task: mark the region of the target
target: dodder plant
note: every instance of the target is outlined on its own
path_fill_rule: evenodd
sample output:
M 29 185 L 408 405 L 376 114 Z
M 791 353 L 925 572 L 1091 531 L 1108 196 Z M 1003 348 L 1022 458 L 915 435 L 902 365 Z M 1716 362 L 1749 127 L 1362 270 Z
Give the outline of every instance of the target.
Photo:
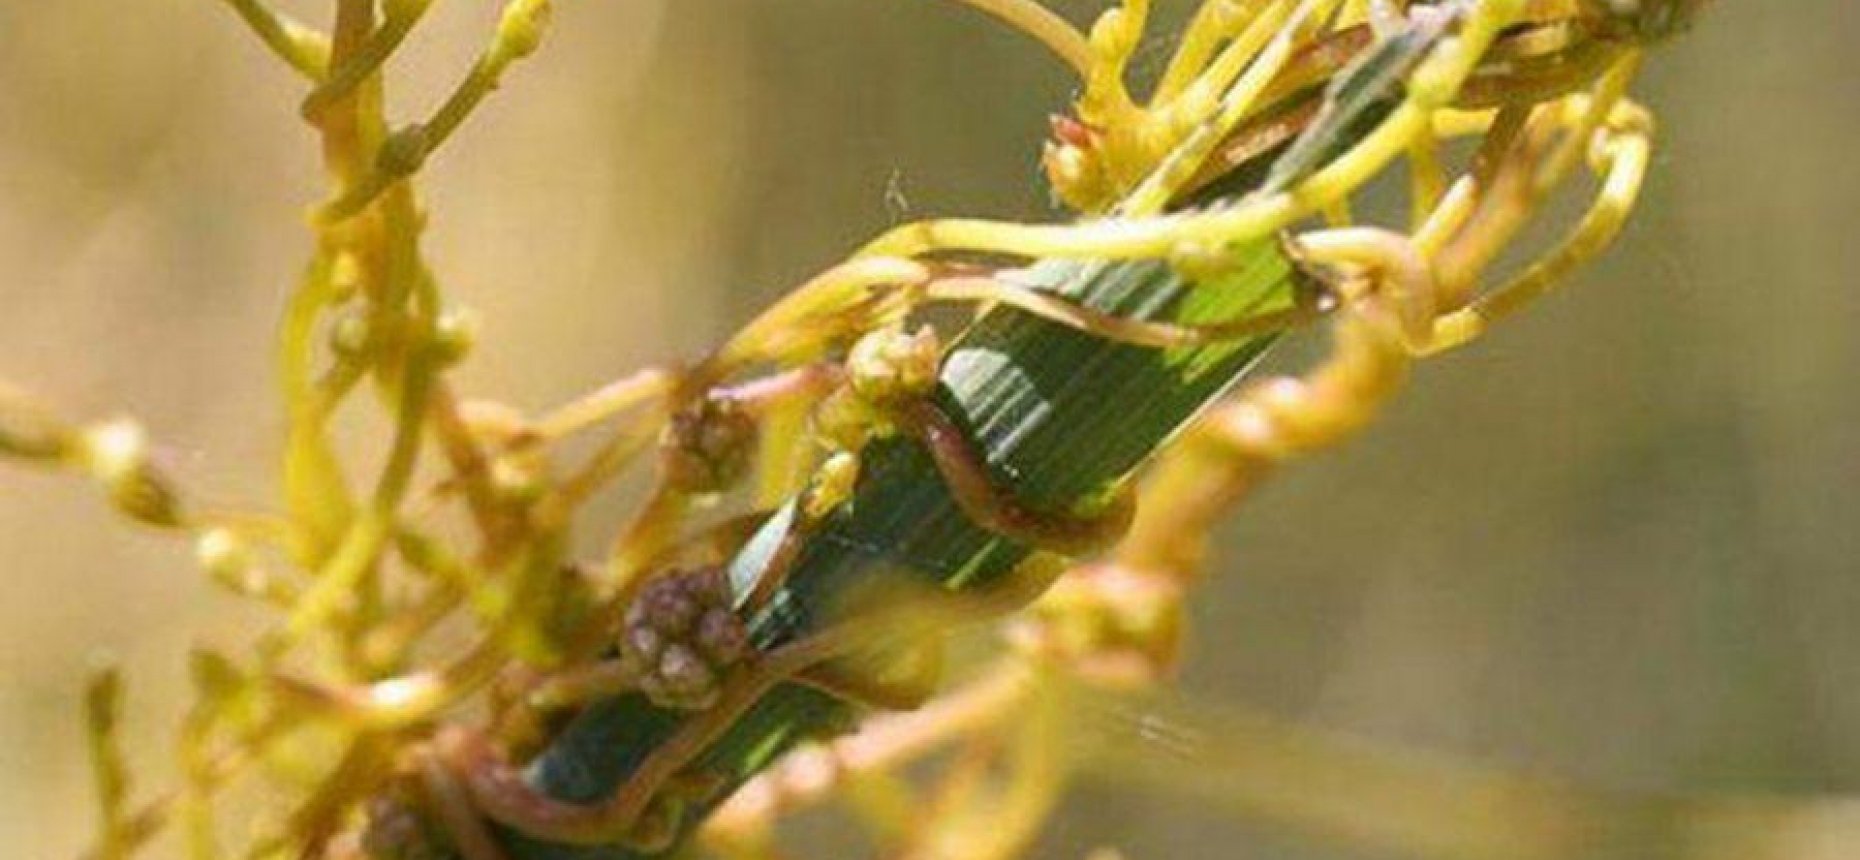
M 314 216 L 318 245 L 284 313 L 276 355 L 287 422 L 278 512 L 236 513 L 194 507 L 157 471 L 133 422 L 71 425 L 8 390 L 0 401 L 0 452 L 93 476 L 129 518 L 192 538 L 205 571 L 236 595 L 276 606 L 279 621 L 242 653 L 195 652 L 196 700 L 180 729 L 181 786 L 135 806 L 114 733 L 120 681 L 99 676 L 89 699 L 103 825 L 93 857 L 127 857 L 176 824 L 193 857 L 221 856 L 215 799 L 230 781 L 261 773 L 295 798 L 238 849 L 249 857 L 575 858 L 656 856 L 702 840 L 727 857 L 774 857 L 774 821 L 829 796 L 850 799 L 888 857 L 1010 857 L 1026 845 L 1084 757 L 1066 738 L 1082 696 L 1143 688 L 1169 675 L 1210 526 L 1274 466 L 1347 436 L 1397 388 L 1413 359 L 1463 344 L 1551 288 L 1608 244 L 1630 212 L 1648 164 L 1651 116 L 1625 95 L 1646 46 L 1688 23 L 1688 0 L 1206 0 L 1143 99 L 1128 89 L 1126 66 L 1144 35 L 1148 0 L 1125 0 L 1084 33 L 1030 0 L 966 0 L 1050 47 L 1083 81 L 1074 116 L 1058 119 L 1043 161 L 1055 193 L 1082 216 L 1068 225 L 935 220 L 896 228 L 795 290 L 698 362 L 645 369 L 540 417 L 459 395 L 447 374 L 470 350 L 474 328 L 422 260 L 416 174 L 545 32 L 548 0 L 510 0 L 478 61 L 428 119 L 395 127 L 383 114 L 384 65 L 429 8 L 427 0 L 339 0 L 327 34 L 250 0 L 227 3 L 311 87 L 301 112 L 320 137 L 335 187 Z M 1599 178 L 1592 203 L 1563 241 L 1500 282 L 1486 275 L 1545 201 L 1586 167 Z M 332 418 L 375 390 L 395 427 L 374 485 L 351 488 L 327 437 Z M 654 461 L 653 487 L 598 560 L 567 552 L 581 507 L 639 459 Z M 983 619 L 1005 619 L 1006 653 L 966 684 L 932 700 L 944 632 Z M 1235 384 L 1287 331 L 1324 326 L 1331 351 L 1306 375 Z M 1406 166 L 1411 214 L 1403 225 L 1356 224 L 1351 198 L 1399 160 Z M 1388 843 L 1464 856 L 1485 844 L 1444 824 L 1418 841 L 1370 833 Z M 956 753 L 934 784 L 913 784 L 899 768 L 943 748 Z M 581 432 L 605 436 L 590 458 L 567 463 L 557 444 Z M 931 303 L 966 308 L 966 325 L 931 327 L 917 312 Z M 471 646 L 433 654 L 434 631 L 466 624 Z M 865 710 L 903 711 L 847 734 Z

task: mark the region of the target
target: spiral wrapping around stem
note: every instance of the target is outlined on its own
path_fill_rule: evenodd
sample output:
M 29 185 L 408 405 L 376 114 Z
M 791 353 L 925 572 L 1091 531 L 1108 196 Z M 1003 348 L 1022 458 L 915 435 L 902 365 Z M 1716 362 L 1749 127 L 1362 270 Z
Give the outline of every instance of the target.
M 694 369 L 652 375 L 503 439 L 485 434 L 447 388 L 441 372 L 463 349 L 417 250 L 420 213 L 406 180 L 541 36 L 547 0 L 511 0 L 481 60 L 432 118 L 391 131 L 380 111 L 380 68 L 426 11 L 424 0 L 390 3 L 344 0 L 328 41 L 248 2 L 233 3 L 268 43 L 316 84 L 306 103 L 340 185 L 316 221 L 325 241 L 287 318 L 281 353 L 292 424 L 287 474 L 296 550 L 319 574 L 303 589 L 250 584 L 249 593 L 291 606 L 291 622 L 261 654 L 267 694 L 355 732 L 339 763 L 292 817 L 310 851 L 319 851 L 353 806 L 340 796 L 352 785 L 417 791 L 467 860 L 657 856 L 676 847 L 710 808 L 796 742 L 843 729 L 853 711 L 843 686 L 814 672 L 885 641 L 1020 607 L 1051 579 L 1024 576 L 1039 561 L 1098 552 L 1129 525 L 1127 477 L 1243 375 L 1285 328 L 1340 310 L 1334 360 L 1308 379 L 1264 385 L 1220 412 L 1242 459 L 1268 462 L 1324 444 L 1360 422 L 1421 344 L 1453 345 L 1536 294 L 1611 238 L 1637 191 L 1646 142 L 1633 137 L 1597 143 L 1596 161 L 1621 165 L 1578 235 L 1515 286 L 1469 303 L 1464 282 L 1516 228 L 1501 216 L 1449 251 L 1445 287 L 1431 278 L 1437 243 L 1421 262 L 1365 291 L 1313 293 L 1298 247 L 1325 262 L 1357 263 L 1318 236 L 1301 245 L 1274 234 L 1311 214 L 1347 220 L 1349 194 L 1406 150 L 1416 166 L 1416 213 L 1460 202 L 1425 156 L 1454 97 L 1506 110 L 1461 125 L 1505 145 L 1534 134 L 1521 111 L 1603 76 L 1562 145 L 1532 155 L 1565 168 L 1599 127 L 1610 126 L 1632 62 L 1615 64 L 1625 44 L 1669 31 L 1675 18 L 1646 15 L 1548 63 L 1532 64 L 1530 17 L 1620 4 L 1461 0 L 1415 4 L 1404 19 L 1345 24 L 1364 4 L 1333 0 L 1263 0 L 1243 22 L 1199 15 L 1149 105 L 1136 107 L 1121 79 L 1141 33 L 1147 3 L 1131 0 L 1082 38 L 1028 0 L 975 3 L 1043 39 L 1087 77 L 1080 121 L 1057 122 L 1049 172 L 1107 158 L 1077 191 L 1135 196 L 1116 218 L 1075 226 L 933 221 L 900 229 L 867 249 L 909 256 L 860 256 L 799 291 Z M 743 474 L 761 417 L 731 411 L 751 397 L 712 399 L 735 374 L 758 363 L 818 362 L 854 333 L 896 322 L 925 300 L 989 305 L 946 355 L 931 391 L 879 410 L 897 433 L 868 444 L 846 498 L 815 511 L 807 493 L 774 514 L 725 566 L 689 579 L 656 577 L 694 501 L 726 491 Z M 548 745 L 521 773 L 452 727 L 431 728 L 443 709 L 510 675 L 512 655 L 538 662 L 593 653 L 540 628 L 577 600 L 625 610 L 619 656 L 553 688 L 569 701 L 592 690 L 627 690 L 586 707 L 562 731 L 523 736 Z M 616 544 L 606 582 L 591 585 L 560 562 L 569 515 L 652 439 L 655 426 L 623 432 L 568 481 L 554 485 L 524 450 L 648 400 L 664 419 L 660 481 L 644 511 Z M 342 655 L 353 676 L 376 678 L 440 618 L 469 601 L 487 636 L 447 668 L 348 686 L 300 683 L 273 670 L 293 645 L 333 629 L 361 644 L 347 601 L 379 602 L 381 556 L 395 550 L 437 586 L 416 614 Z M 423 434 L 431 424 L 486 545 L 470 562 L 439 558 L 403 520 Z M 324 437 L 333 407 L 371 375 L 393 395 L 395 448 L 371 498 L 351 499 Z M 369 312 L 321 379 L 309 373 L 320 318 L 358 292 Z M 966 249 L 1063 258 L 983 276 L 922 254 Z M 30 426 L 0 426 L 0 451 L 43 458 L 61 454 Z M 147 491 L 122 493 L 118 505 L 156 525 L 193 527 Z M 160 815 L 123 816 L 117 795 L 107 807 L 110 835 L 135 843 Z M 229 583 L 248 581 L 225 532 L 202 535 Z M 375 835 L 399 845 L 416 832 L 390 808 Z M 223 777 L 194 776 L 188 790 L 199 803 Z M 1527 177 L 1535 194 L 1555 185 L 1558 168 Z M 829 373 L 787 391 L 804 404 Z M 1501 72 L 1478 68 L 1495 43 Z M 1513 178 L 1502 169 L 1476 175 L 1499 186 Z

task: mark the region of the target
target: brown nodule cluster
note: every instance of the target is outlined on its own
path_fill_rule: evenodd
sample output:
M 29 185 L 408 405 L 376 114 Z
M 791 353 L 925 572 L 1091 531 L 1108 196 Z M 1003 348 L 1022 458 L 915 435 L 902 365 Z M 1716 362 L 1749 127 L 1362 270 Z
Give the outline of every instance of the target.
M 671 485 L 682 491 L 695 494 L 719 493 L 734 485 L 748 471 L 757 431 L 756 421 L 732 400 L 705 398 L 673 415 L 660 439 L 663 474 Z
M 726 572 L 719 566 L 669 572 L 646 584 L 627 609 L 620 641 L 621 660 L 646 696 L 661 707 L 690 710 L 707 709 L 718 697 L 724 673 L 747 653 L 747 631 L 730 607 L 730 589 Z

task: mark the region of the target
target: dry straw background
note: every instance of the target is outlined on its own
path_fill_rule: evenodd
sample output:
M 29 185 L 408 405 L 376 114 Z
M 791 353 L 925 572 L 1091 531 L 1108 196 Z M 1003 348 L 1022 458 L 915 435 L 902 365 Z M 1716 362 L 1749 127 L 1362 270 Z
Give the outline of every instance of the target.
M 1425 367 L 1392 414 L 1345 450 L 1284 473 L 1227 531 L 1222 569 L 1200 597 L 1187 688 L 1324 726 L 1619 788 L 1860 790 L 1860 210 L 1859 9 L 1849 0 L 1716 3 L 1700 31 L 1658 55 L 1640 90 L 1664 117 L 1660 153 L 1645 207 L 1617 250 L 1563 295 L 1478 346 Z M 780 290 L 895 220 L 944 212 L 1052 217 L 1034 166 L 1045 118 L 1070 92 L 1061 67 L 976 16 L 931 0 L 589 0 L 561 4 L 553 40 L 426 171 L 433 260 L 454 294 L 486 315 L 486 338 L 465 374 L 473 390 L 539 408 L 647 361 L 692 353 Z M 170 467 L 221 501 L 265 497 L 280 420 L 269 386 L 269 330 L 309 242 L 299 217 L 321 186 L 313 140 L 293 115 L 301 87 L 210 0 L 0 0 L 0 375 L 48 394 L 74 414 L 133 413 L 147 420 Z M 132 670 L 132 749 L 153 764 L 164 756 L 187 642 L 228 639 L 254 618 L 190 573 L 187 548 L 112 522 L 89 486 L 8 468 L 0 477 L 0 838 L 9 857 L 70 857 L 90 826 L 77 708 L 81 672 L 93 652 L 112 651 Z M 1341 857 L 1162 798 L 1106 787 L 1079 792 L 1041 852 L 1063 858 L 1112 840 L 1137 857 Z M 493 3 L 443 2 L 397 65 L 393 103 L 408 117 L 436 101 L 494 19 Z M 318 21 L 326 4 L 297 0 L 283 6 Z M 361 424 L 350 435 L 361 452 L 380 428 Z

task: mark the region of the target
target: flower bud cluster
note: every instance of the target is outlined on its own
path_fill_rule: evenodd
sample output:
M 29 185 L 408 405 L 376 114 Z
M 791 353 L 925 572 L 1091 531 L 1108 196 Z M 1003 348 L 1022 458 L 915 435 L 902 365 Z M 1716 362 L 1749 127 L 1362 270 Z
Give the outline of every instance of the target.
M 731 594 L 726 572 L 718 566 L 677 570 L 658 576 L 643 587 L 626 611 L 620 642 L 621 663 L 636 677 L 639 689 L 658 706 L 683 710 L 700 710 L 713 704 L 719 696 L 724 673 L 744 656 L 748 648 L 747 630 L 730 606 Z

